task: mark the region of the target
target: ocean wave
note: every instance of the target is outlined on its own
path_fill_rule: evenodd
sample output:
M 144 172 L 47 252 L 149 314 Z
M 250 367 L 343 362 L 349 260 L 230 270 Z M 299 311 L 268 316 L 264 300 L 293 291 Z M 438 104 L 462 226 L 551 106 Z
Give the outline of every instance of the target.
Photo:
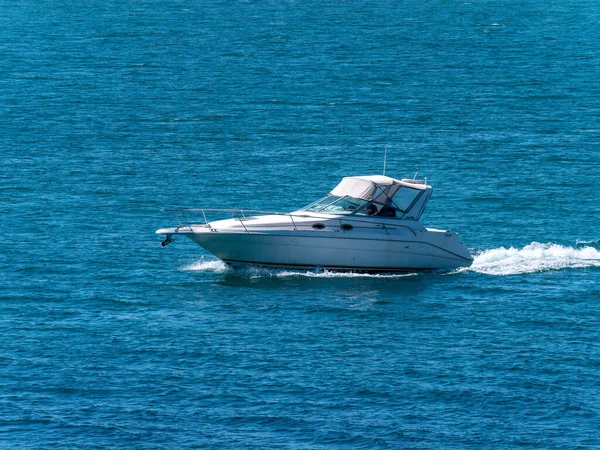
M 520 249 L 512 247 L 508 248 L 502 247 L 483 251 L 475 255 L 472 266 L 459 271 L 472 271 L 492 275 L 514 275 L 572 268 L 600 267 L 600 252 L 594 245 L 577 243 L 576 247 L 571 247 L 550 243 L 543 244 L 536 242 L 532 243 Z
M 576 246 L 577 248 L 588 247 L 592 247 L 598 250 L 600 250 L 600 238 L 595 240 L 586 241 L 582 240 L 577 240 L 576 242 Z

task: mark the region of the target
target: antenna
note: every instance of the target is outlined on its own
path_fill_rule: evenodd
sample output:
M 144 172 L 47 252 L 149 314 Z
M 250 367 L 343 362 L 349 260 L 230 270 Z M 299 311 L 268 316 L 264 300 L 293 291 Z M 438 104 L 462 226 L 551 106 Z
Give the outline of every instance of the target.
M 413 178 L 413 180 L 416 180 L 416 178 L 420 170 L 420 168 L 417 168 L 416 172 Z
M 386 169 L 387 154 L 387 150 L 388 146 L 385 147 L 384 158 L 383 175 L 385 175 Z

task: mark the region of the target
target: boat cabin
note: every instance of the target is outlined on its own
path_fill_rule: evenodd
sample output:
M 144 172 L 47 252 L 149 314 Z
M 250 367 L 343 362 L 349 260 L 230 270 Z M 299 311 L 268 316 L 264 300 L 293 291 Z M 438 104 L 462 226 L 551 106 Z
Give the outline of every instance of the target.
M 313 212 L 336 214 L 372 216 L 413 220 L 419 220 L 432 193 L 432 187 L 421 181 L 405 179 L 399 180 L 381 175 L 365 176 L 345 177 L 327 196 L 308 206 L 302 210 Z

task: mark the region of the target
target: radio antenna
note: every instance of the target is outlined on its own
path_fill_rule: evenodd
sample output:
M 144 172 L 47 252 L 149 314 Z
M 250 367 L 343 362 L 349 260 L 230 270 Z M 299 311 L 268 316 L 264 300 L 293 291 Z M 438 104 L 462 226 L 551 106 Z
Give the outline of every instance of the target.
M 416 180 L 416 178 L 420 170 L 420 168 L 417 168 L 416 172 L 413 178 L 413 180 Z
M 385 177 L 386 168 L 387 154 L 387 150 L 388 146 L 385 147 L 384 156 L 384 161 L 383 170 L 383 174 Z

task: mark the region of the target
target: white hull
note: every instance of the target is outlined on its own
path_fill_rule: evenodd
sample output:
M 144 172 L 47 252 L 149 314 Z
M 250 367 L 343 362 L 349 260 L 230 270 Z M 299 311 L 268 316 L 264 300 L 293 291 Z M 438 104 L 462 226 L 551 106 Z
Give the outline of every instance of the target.
M 457 234 L 441 230 L 425 229 L 418 221 L 402 221 L 401 226 L 397 220 L 368 219 L 351 221 L 353 225 L 350 230 L 342 228 L 348 225 L 349 220 L 330 219 L 323 215 L 299 216 L 292 222 L 288 216 L 263 216 L 242 221 L 233 219 L 225 220 L 203 225 L 159 230 L 159 234 L 176 235 L 182 233 L 228 264 L 234 266 L 247 264 L 279 268 L 311 269 L 318 268 L 338 270 L 374 272 L 447 269 L 470 266 L 473 261 L 469 252 L 459 239 Z M 324 224 L 324 229 L 317 230 L 312 227 L 314 223 Z
M 323 237 L 282 234 L 265 234 L 195 233 L 187 236 L 228 264 L 234 265 L 245 264 L 281 268 L 311 269 L 318 268 L 335 270 L 378 271 L 396 271 L 456 268 L 470 265 L 472 261 L 426 242 L 411 240 L 395 240 L 361 239 L 346 237 Z

